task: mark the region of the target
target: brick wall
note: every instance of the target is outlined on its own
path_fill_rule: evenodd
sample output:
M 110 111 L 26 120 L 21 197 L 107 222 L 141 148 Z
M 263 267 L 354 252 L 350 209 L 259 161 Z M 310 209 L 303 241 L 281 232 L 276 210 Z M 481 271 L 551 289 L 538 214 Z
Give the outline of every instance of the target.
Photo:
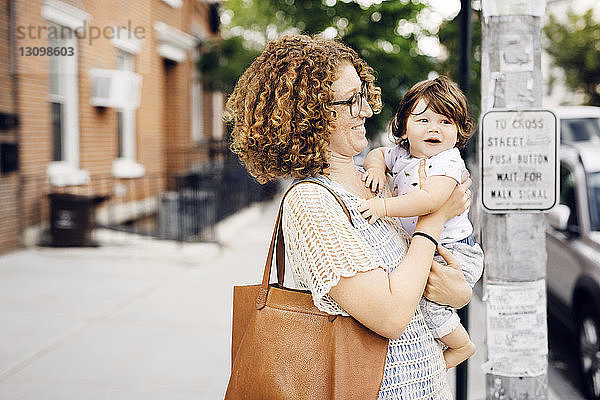
M 21 121 L 19 142 L 22 182 L 21 186 L 22 200 L 21 219 L 25 228 L 33 224 L 40 224 L 46 212 L 42 198 L 46 194 L 44 189 L 46 168 L 51 156 L 51 141 L 50 130 L 51 122 L 50 107 L 47 98 L 49 92 L 48 57 L 31 57 L 16 55 L 16 69 L 19 88 L 17 93 Z M 46 26 L 46 22 L 41 15 L 41 0 L 27 1 L 15 1 L 15 15 L 16 25 L 15 29 L 20 28 Z M 28 30 L 24 38 L 16 37 L 16 48 L 41 46 L 46 45 L 47 41 L 39 39 L 35 28 L 30 35 Z
M 18 246 L 21 227 L 19 220 L 19 176 L 18 172 L 0 173 L 0 253 L 13 249 Z M 0 9 L 0 113 L 13 114 L 18 113 L 14 96 L 16 87 L 11 71 L 10 31 L 11 27 L 9 2 L 1 2 Z M 16 129 L 0 129 L 0 143 L 16 144 L 18 140 L 18 133 Z
M 49 57 L 17 57 L 18 85 L 17 98 L 21 120 L 19 139 L 21 167 L 21 178 L 16 174 L 0 178 L 0 226 L 19 226 L 13 221 L 20 220 L 24 228 L 45 226 L 48 222 L 48 207 L 47 194 L 52 191 L 66 191 L 90 194 L 112 194 L 114 180 L 111 176 L 112 164 L 118 153 L 117 114 L 116 109 L 93 107 L 89 102 L 91 90 L 89 72 L 92 68 L 115 69 L 117 50 L 107 37 L 90 40 L 89 35 L 78 39 L 79 143 L 79 168 L 88 171 L 92 178 L 91 184 L 74 187 L 50 187 L 45 171 L 52 158 L 51 116 L 49 99 Z M 158 54 L 154 24 L 157 20 L 189 34 L 192 25 L 199 27 L 209 35 L 207 4 L 194 0 L 185 0 L 182 8 L 173 8 L 161 0 L 104 0 L 63 0 L 63 2 L 83 10 L 91 16 L 88 26 L 103 27 L 121 26 L 144 27 L 144 37 L 141 49 L 135 56 L 135 71 L 143 77 L 141 102 L 136 114 L 136 160 L 145 167 L 146 175 L 140 182 L 151 176 L 162 177 L 160 182 L 151 184 L 158 191 L 165 189 L 167 175 L 185 170 L 192 160 L 206 160 L 206 149 L 192 144 L 190 134 L 190 83 L 194 62 L 190 58 L 180 63 L 167 62 Z M 13 107 L 7 95 L 10 91 L 11 79 L 3 79 L 9 67 L 6 61 L 9 47 L 6 13 L 0 14 L 0 75 L 0 111 Z M 42 16 L 43 0 L 15 0 L 16 26 L 48 27 L 48 23 Z M 17 39 L 15 47 L 48 46 L 47 35 L 45 31 L 38 37 L 34 29 L 34 34 Z M 0 229 L 0 250 L 12 248 L 19 230 L 12 229 L 8 234 Z M 128 198 L 138 199 L 143 193 L 135 193 L 135 185 L 128 179 L 125 186 L 134 192 L 127 194 Z M 204 103 L 210 105 L 210 93 L 205 93 Z M 205 126 L 204 134 L 211 135 L 210 127 Z M 210 121 L 212 117 L 205 117 L 204 122 Z M 21 199 L 17 201 L 18 187 Z M 21 204 L 20 211 L 16 207 L 17 203 Z

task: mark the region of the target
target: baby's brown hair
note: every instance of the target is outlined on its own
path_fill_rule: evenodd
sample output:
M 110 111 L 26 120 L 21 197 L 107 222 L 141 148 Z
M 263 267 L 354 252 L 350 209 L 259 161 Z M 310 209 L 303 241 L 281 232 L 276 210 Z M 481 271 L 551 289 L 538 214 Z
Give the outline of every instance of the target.
M 417 83 L 410 88 L 401 101 L 395 114 L 388 126 L 398 145 L 402 146 L 408 150 L 408 141 L 401 139 L 406 133 L 407 120 L 417 103 L 422 99 L 427 103 L 427 108 L 452 120 L 457 125 L 457 140 L 456 147 L 460 149 L 464 147 L 474 132 L 474 123 L 470 113 L 469 103 L 464 94 L 457 84 L 445 76 L 440 76 L 434 79 L 422 81 Z

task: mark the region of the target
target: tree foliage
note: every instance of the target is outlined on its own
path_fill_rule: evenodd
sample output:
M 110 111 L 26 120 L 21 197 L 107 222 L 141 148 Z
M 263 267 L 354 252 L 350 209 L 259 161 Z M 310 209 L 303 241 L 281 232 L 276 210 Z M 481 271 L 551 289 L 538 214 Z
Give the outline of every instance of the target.
M 600 106 L 600 30 L 597 22 L 593 21 L 593 10 L 589 9 L 584 15 L 578 15 L 571 11 L 567 12 L 567 21 L 563 22 L 551 14 L 543 30 L 548 40 L 545 49 L 552 58 L 554 65 L 562 69 L 565 74 L 567 86 L 574 90 L 580 90 L 584 92 L 587 104 Z
M 471 23 L 471 49 L 470 72 L 470 82 L 466 94 L 472 109 L 473 116 L 476 120 L 479 118 L 481 97 L 481 12 L 473 9 Z M 443 23 L 439 31 L 439 39 L 441 44 L 445 49 L 448 57 L 436 63 L 436 72 L 446 75 L 458 83 L 460 74 L 459 67 L 459 54 L 460 45 L 459 43 L 460 15 L 457 15 L 454 19 Z
M 201 73 L 203 82 L 209 90 L 214 91 L 218 90 L 228 94 L 232 92 L 234 85 L 241 74 L 253 61 L 258 56 L 259 52 L 246 47 L 241 36 L 234 36 L 223 41 L 210 41 L 206 42 L 201 45 L 201 56 L 197 61 L 197 66 Z
M 472 115 L 475 121 L 479 120 L 481 105 L 481 10 L 472 10 L 471 27 L 471 49 L 470 72 L 470 80 L 466 95 L 471 107 Z M 459 67 L 460 45 L 459 41 L 460 19 L 460 13 L 453 20 L 447 21 L 441 25 L 438 36 L 441 44 L 444 48 L 447 55 L 445 59 L 438 60 L 436 64 L 436 71 L 440 74 L 448 75 L 454 81 L 459 82 L 460 74 Z M 472 137 L 463 152 L 463 156 L 473 156 L 476 152 L 476 140 Z
M 359 0 L 228 0 L 223 4 L 224 40 L 206 44 L 201 47 L 202 54 L 198 64 L 205 83 L 211 88 L 230 93 L 238 77 L 259 53 L 267 41 L 288 33 L 324 34 L 329 37 L 336 37 L 357 51 L 376 72 L 378 85 L 382 87 L 383 107 L 382 113 L 368 120 L 368 130 L 372 135 L 383 131 L 391 118 L 402 96 L 412 84 L 427 77 L 434 67 L 433 59 L 421 53 L 418 47 L 419 37 L 435 35 L 419 24 L 419 15 L 426 6 L 415 1 L 383 0 L 378 2 Z

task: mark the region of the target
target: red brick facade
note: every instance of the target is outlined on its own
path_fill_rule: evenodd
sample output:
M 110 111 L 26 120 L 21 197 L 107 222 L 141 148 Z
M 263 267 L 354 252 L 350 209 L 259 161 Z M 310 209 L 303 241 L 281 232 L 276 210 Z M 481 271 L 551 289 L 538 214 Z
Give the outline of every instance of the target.
M 49 223 L 47 193 L 60 191 L 115 196 L 115 183 L 127 191 L 118 195 L 131 200 L 140 200 L 147 192 L 164 190 L 167 185 L 166 177 L 189 168 L 192 163 L 207 160 L 207 150 L 202 140 L 195 144 L 191 137 L 191 82 L 195 65 L 192 55 L 198 40 L 218 37 L 210 28 L 211 3 L 203 0 L 61 0 L 12 0 L 1 7 L 7 8 L 0 13 L 0 113 L 18 113 L 21 122 L 18 129 L 0 131 L 0 142 L 18 142 L 20 163 L 19 171 L 0 175 L 0 253 L 13 249 L 21 244 L 35 242 L 36 236 Z M 78 169 L 90 175 L 88 183 L 52 185 L 48 175 L 48 166 L 53 162 L 50 62 L 50 57 L 21 55 L 20 48 L 49 46 L 49 23 L 60 24 L 65 16 L 85 16 L 87 30 L 82 30 L 76 40 L 78 111 Z M 135 178 L 115 178 L 113 161 L 118 157 L 117 108 L 90 106 L 92 90 L 90 69 L 117 70 L 117 54 L 119 50 L 110 37 L 116 26 L 128 27 L 130 36 L 136 31 L 140 46 L 134 56 L 134 72 L 142 77 L 141 101 L 135 113 L 135 161 L 145 169 L 143 176 Z M 203 107 L 202 130 L 206 139 L 213 136 L 211 107 Z M 203 91 L 201 104 L 211 104 L 212 93 Z M 91 38 L 91 29 L 106 30 L 99 38 Z M 175 46 L 161 37 L 175 32 Z M 168 55 L 177 49 L 184 59 Z M 161 34 L 156 23 L 168 32 Z
M 19 175 L 15 172 L 0 173 L 0 250 L 17 247 L 19 241 L 20 221 Z M 16 86 L 11 74 L 11 61 L 10 31 L 11 23 L 9 10 L 10 2 L 3 2 L 0 11 L 0 112 L 4 119 L 16 114 L 17 110 L 16 101 Z M 16 144 L 18 140 L 18 130 L 8 124 L 0 122 L 0 144 Z M 3 153 L 0 157 L 7 157 Z

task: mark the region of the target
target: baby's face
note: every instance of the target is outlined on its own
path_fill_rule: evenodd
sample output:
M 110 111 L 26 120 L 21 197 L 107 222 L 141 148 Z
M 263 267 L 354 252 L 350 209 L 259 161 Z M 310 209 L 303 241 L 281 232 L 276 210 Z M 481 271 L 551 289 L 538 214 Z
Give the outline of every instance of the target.
M 450 149 L 454 147 L 457 141 L 457 136 L 458 132 L 456 124 L 452 120 L 445 116 L 437 113 L 427 107 L 427 103 L 421 99 L 415 106 L 407 120 L 406 133 L 405 135 L 409 142 L 411 155 L 418 158 L 428 158 Z

